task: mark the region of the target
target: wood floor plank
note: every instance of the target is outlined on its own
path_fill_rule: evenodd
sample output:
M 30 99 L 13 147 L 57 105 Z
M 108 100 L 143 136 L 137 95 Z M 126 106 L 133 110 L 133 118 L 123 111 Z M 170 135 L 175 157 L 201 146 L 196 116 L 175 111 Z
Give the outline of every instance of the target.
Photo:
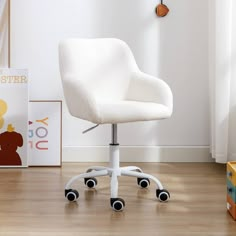
M 86 170 L 90 163 L 64 163 L 62 168 L 46 168 L 0 169 L 0 235 L 9 236 L 15 235 L 20 236 L 35 236 L 39 235 L 58 236 L 72 236 L 76 235 L 87 236 L 93 235 L 104 236 L 133 235 L 137 236 L 146 235 L 192 235 L 235 235 L 236 229 L 236 223 L 226 211 L 226 184 L 225 165 L 210 163 L 134 163 L 146 172 L 154 175 L 160 179 L 165 187 L 170 191 L 171 197 L 169 203 L 160 203 L 155 196 L 155 187 L 152 182 L 149 189 L 140 189 L 136 183 L 136 179 L 129 177 L 119 177 L 119 196 L 125 200 L 127 206 L 123 212 L 115 212 L 111 210 L 109 201 L 110 197 L 109 177 L 99 177 L 96 190 L 90 190 L 85 187 L 83 182 L 79 182 L 75 187 L 79 189 L 80 197 L 78 202 L 69 203 L 64 197 L 64 187 L 69 178 Z M 92 163 L 95 166 L 100 163 Z M 130 163 L 122 163 L 128 165 Z

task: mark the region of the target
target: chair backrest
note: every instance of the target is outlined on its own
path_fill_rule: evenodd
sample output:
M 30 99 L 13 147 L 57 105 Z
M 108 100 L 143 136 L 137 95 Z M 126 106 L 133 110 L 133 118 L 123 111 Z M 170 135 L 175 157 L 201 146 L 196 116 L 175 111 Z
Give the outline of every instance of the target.
M 73 38 L 71 39 L 67 39 L 61 42 L 59 46 L 59 55 L 60 69 L 62 81 L 66 81 L 68 77 L 73 77 L 74 79 L 82 81 L 84 87 L 86 87 L 87 91 L 91 92 L 96 100 L 122 100 L 125 98 L 129 83 L 131 73 L 138 70 L 138 68 L 132 53 L 126 43 L 118 39 L 109 38 L 87 39 L 79 39 Z

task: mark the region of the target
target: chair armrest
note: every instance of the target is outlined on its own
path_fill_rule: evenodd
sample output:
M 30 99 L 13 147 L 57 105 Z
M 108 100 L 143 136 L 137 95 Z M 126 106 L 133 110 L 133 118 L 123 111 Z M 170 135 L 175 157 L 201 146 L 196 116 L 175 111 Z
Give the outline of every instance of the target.
M 67 76 L 67 77 L 63 79 L 63 87 L 65 99 L 70 113 L 73 116 L 96 123 L 100 120 L 95 98 L 89 93 L 87 88 L 83 81 L 77 79 L 73 76 Z
M 172 113 L 173 107 L 173 96 L 170 88 L 167 84 L 167 83 L 162 80 L 150 75 L 144 73 L 139 71 L 140 72 L 135 72 L 132 74 L 130 82 L 126 99 L 129 100 L 144 102 L 151 102 L 161 104 L 167 106 L 170 110 L 170 114 Z

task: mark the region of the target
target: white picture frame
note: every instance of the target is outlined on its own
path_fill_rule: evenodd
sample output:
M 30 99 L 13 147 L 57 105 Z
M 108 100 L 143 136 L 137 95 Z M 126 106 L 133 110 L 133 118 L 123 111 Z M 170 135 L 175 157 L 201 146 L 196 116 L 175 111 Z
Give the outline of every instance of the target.
M 32 100 L 29 104 L 29 119 L 28 142 L 29 151 L 28 166 L 61 166 L 62 154 L 62 101 L 58 100 Z

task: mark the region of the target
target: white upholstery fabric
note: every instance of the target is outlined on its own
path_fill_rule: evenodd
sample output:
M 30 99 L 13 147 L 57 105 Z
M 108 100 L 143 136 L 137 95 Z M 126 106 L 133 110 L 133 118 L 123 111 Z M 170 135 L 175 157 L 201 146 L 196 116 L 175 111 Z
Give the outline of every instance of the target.
M 73 116 L 98 124 L 111 123 L 119 123 L 163 119 L 169 117 L 172 112 L 172 106 L 173 100 L 171 91 L 168 85 L 163 81 L 152 76 L 142 73 L 138 68 L 132 53 L 127 44 L 120 40 L 116 39 L 68 39 L 61 42 L 59 46 L 59 51 L 60 69 L 65 98 L 70 112 Z
M 98 109 L 100 112 L 100 119 L 101 117 L 100 123 L 121 123 L 137 121 L 146 121 L 150 120 L 163 119 L 168 117 L 169 115 L 169 111 L 167 107 L 163 105 L 155 103 L 148 102 L 126 101 L 117 101 L 119 102 L 104 103 L 98 104 Z

